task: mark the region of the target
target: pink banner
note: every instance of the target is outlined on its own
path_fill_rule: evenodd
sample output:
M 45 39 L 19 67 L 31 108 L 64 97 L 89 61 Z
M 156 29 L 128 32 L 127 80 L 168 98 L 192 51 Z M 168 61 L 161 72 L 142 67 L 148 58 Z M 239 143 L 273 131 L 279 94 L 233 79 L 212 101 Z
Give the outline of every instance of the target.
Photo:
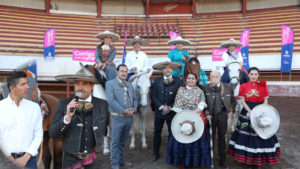
M 50 46 L 54 46 L 55 44 L 55 32 L 56 32 L 54 28 L 53 29 L 49 29 L 45 34 L 44 39 L 44 48 L 46 48 Z
M 212 61 L 214 62 L 219 61 L 223 61 L 222 55 L 224 54 L 222 53 L 227 51 L 226 47 L 225 49 L 223 49 L 213 48 L 212 51 Z
M 293 43 L 293 30 L 287 25 L 282 25 L 281 30 L 282 28 L 282 46 Z
M 179 35 L 175 32 L 171 31 L 169 32 L 170 38 L 170 40 L 175 40 Z M 177 47 L 175 45 L 171 45 L 171 50 L 175 49 Z
M 249 39 L 250 29 L 247 29 L 243 31 L 240 37 L 240 42 L 244 45 L 242 46 L 241 47 L 241 48 L 247 46 L 249 46 Z
M 93 50 L 83 50 L 73 49 L 72 53 L 73 55 L 72 59 L 75 61 L 93 62 L 95 62 L 95 52 L 97 51 Z

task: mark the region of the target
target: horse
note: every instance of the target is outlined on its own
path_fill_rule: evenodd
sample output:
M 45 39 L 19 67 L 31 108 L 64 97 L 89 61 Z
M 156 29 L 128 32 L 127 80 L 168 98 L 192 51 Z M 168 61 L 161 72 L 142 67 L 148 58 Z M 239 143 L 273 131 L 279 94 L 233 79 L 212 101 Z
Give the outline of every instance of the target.
M 231 85 L 234 91 L 234 97 L 237 98 L 239 93 L 240 83 L 241 76 L 242 76 L 240 64 L 238 61 L 232 61 L 234 62 L 230 62 L 228 66 L 229 82 Z M 236 113 L 233 112 L 229 113 L 228 118 L 228 129 L 232 129 L 228 131 L 234 132 L 233 131 L 238 119 L 239 114 L 242 109 L 243 108 L 240 100 L 236 100 L 236 104 L 235 111 Z
M 195 73 L 197 75 L 197 79 L 200 79 L 200 63 L 198 59 L 196 58 L 198 57 L 191 57 L 189 58 L 188 58 L 185 64 L 184 73 L 184 77 L 183 81 L 185 85 L 186 83 L 186 79 L 188 74 L 191 73 Z
M 146 114 L 148 111 L 150 98 L 149 95 L 151 85 L 150 80 L 151 74 L 152 76 L 152 71 L 148 72 L 150 73 L 145 72 L 135 75 L 134 75 L 128 80 L 133 83 L 132 84 L 136 93 L 136 95 L 138 98 L 138 106 L 137 115 L 139 115 L 139 123 L 140 123 L 139 127 L 139 131 L 140 131 L 142 135 L 142 140 L 141 138 L 142 144 L 142 148 L 145 149 L 147 148 L 145 129 L 145 118 Z M 131 131 L 131 136 L 130 149 L 136 148 L 135 147 L 135 135 L 136 115 L 134 115 L 134 120 L 135 118 Z
M 53 168 L 56 169 L 61 169 L 62 163 L 62 158 L 63 154 L 62 149 L 62 136 L 58 137 L 60 138 L 54 139 L 50 138 L 49 133 L 49 129 L 51 125 L 56 109 L 58 103 L 58 99 L 55 97 L 51 95 L 46 94 L 42 94 L 39 98 L 39 103 L 42 109 L 43 119 L 43 131 L 44 129 L 43 139 L 40 152 L 41 152 L 41 154 L 45 169 L 50 169 L 51 165 L 51 161 L 53 161 Z

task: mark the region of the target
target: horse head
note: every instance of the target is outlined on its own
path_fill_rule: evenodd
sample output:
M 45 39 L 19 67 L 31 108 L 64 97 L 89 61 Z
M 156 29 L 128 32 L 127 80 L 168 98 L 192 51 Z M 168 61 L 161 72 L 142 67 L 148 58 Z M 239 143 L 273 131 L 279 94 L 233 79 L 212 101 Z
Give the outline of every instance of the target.
M 196 58 L 198 57 L 190 57 L 186 62 L 184 72 L 184 82 L 188 74 L 189 73 L 191 72 L 196 74 L 198 79 L 200 79 L 200 63 L 198 59 Z
M 237 88 L 235 87 L 239 84 L 241 75 L 241 70 L 240 63 L 237 61 L 232 61 L 234 62 L 230 62 L 228 66 L 228 70 L 229 78 L 230 83 L 233 88 Z
M 142 73 L 138 75 L 137 76 L 132 82 L 133 85 L 137 94 L 139 100 L 139 104 L 144 107 L 148 105 L 148 96 L 150 89 L 151 85 L 150 82 L 150 78 L 152 74 L 153 71 L 151 69 L 151 71 L 147 73 L 147 72 Z
M 87 65 L 83 65 L 80 61 L 80 65 L 88 70 L 89 70 L 90 73 L 94 75 L 101 85 L 102 83 L 103 87 L 106 81 L 107 81 L 107 77 L 104 71 L 100 69 L 98 69 L 96 68 L 96 64 L 91 65 L 85 64 Z

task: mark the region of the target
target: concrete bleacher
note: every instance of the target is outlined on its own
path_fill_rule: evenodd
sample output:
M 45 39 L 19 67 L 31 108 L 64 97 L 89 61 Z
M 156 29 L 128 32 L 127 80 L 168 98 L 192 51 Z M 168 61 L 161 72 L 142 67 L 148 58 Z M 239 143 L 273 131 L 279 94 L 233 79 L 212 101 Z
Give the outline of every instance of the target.
M 160 24 L 165 24 L 176 25 L 184 38 L 188 39 L 194 43 L 186 48 L 193 56 L 196 51 L 199 56 L 204 56 L 211 55 L 211 49 L 219 47 L 220 43 L 231 38 L 239 39 L 241 31 L 247 28 L 251 28 L 250 35 L 250 54 L 278 54 L 281 50 L 281 24 L 289 24 L 295 31 L 294 53 L 300 53 L 300 38 L 299 34 L 300 26 L 299 17 L 300 19 L 300 13 L 297 8 L 276 10 L 265 10 L 265 12 L 251 12 L 244 16 L 238 13 L 234 14 L 225 14 L 205 15 L 194 18 L 185 16 L 179 17 L 152 17 L 148 19 L 137 17 L 105 17 L 97 18 L 93 16 L 86 16 L 59 14 L 54 14 L 48 15 L 41 12 L 32 12 L 0 8 L 0 54 L 11 55 L 18 55 L 43 56 L 43 37 L 46 30 L 53 27 L 56 28 L 56 56 L 72 56 L 72 49 L 94 49 L 99 42 L 93 35 L 105 30 L 115 31 L 115 25 L 120 25 L 124 24 L 128 25 L 147 24 L 153 25 Z M 166 57 L 170 47 L 167 45 L 168 37 L 164 36 L 152 37 L 145 37 L 150 42 L 148 46 L 143 49 L 150 57 Z M 117 57 L 121 57 L 123 53 L 123 34 L 121 40 L 114 44 L 117 48 Z

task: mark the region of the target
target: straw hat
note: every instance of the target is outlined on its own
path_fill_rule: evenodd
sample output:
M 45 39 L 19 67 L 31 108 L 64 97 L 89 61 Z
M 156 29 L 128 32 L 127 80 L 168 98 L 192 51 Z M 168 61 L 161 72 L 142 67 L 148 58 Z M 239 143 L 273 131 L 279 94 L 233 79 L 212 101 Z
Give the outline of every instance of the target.
M 133 44 L 137 42 L 141 43 L 141 46 L 145 46 L 148 45 L 148 42 L 138 36 L 135 36 L 135 37 L 127 41 L 127 45 L 135 45 Z
M 171 126 L 172 133 L 174 137 L 178 142 L 186 144 L 191 143 L 197 140 L 202 136 L 204 129 L 204 124 L 199 114 L 198 115 L 195 111 L 189 110 L 184 110 L 176 114 L 172 121 Z
M 113 42 L 119 40 L 120 38 L 121 37 L 117 34 L 113 33 L 109 31 L 105 31 L 100 33 L 96 35 L 95 36 L 95 37 L 101 40 L 102 40 L 106 37 L 111 37 L 111 38 Z
M 73 83 L 77 80 L 79 80 L 91 82 L 95 83 L 99 82 L 97 80 L 91 72 L 85 68 L 84 68 L 82 64 L 80 64 L 81 68 L 76 74 L 68 74 L 55 76 L 55 79 L 61 81 Z
M 172 69 L 181 69 L 182 65 L 182 64 L 176 62 L 168 61 L 163 61 L 165 62 L 161 62 L 153 65 L 152 68 L 155 70 L 161 70 L 166 66 L 170 66 L 174 68 Z
M 242 43 L 238 42 L 234 39 L 231 39 L 225 42 L 221 43 L 220 47 L 223 48 L 228 48 L 228 46 L 233 45 L 237 47 L 235 48 L 238 48 L 243 45 Z
M 253 108 L 253 109 L 251 112 L 250 118 L 253 130 L 254 129 L 255 130 L 259 137 L 260 137 L 263 139 L 267 139 L 271 137 L 278 131 L 280 123 L 280 119 L 279 114 L 275 108 L 269 105 L 263 104 L 262 104 Z
M 177 36 L 179 37 L 175 37 L 177 38 L 173 40 L 169 40 L 168 43 L 170 45 L 176 45 L 176 43 L 183 43 L 185 45 L 189 45 L 192 43 L 188 40 L 182 39 L 182 37 L 181 36 Z

